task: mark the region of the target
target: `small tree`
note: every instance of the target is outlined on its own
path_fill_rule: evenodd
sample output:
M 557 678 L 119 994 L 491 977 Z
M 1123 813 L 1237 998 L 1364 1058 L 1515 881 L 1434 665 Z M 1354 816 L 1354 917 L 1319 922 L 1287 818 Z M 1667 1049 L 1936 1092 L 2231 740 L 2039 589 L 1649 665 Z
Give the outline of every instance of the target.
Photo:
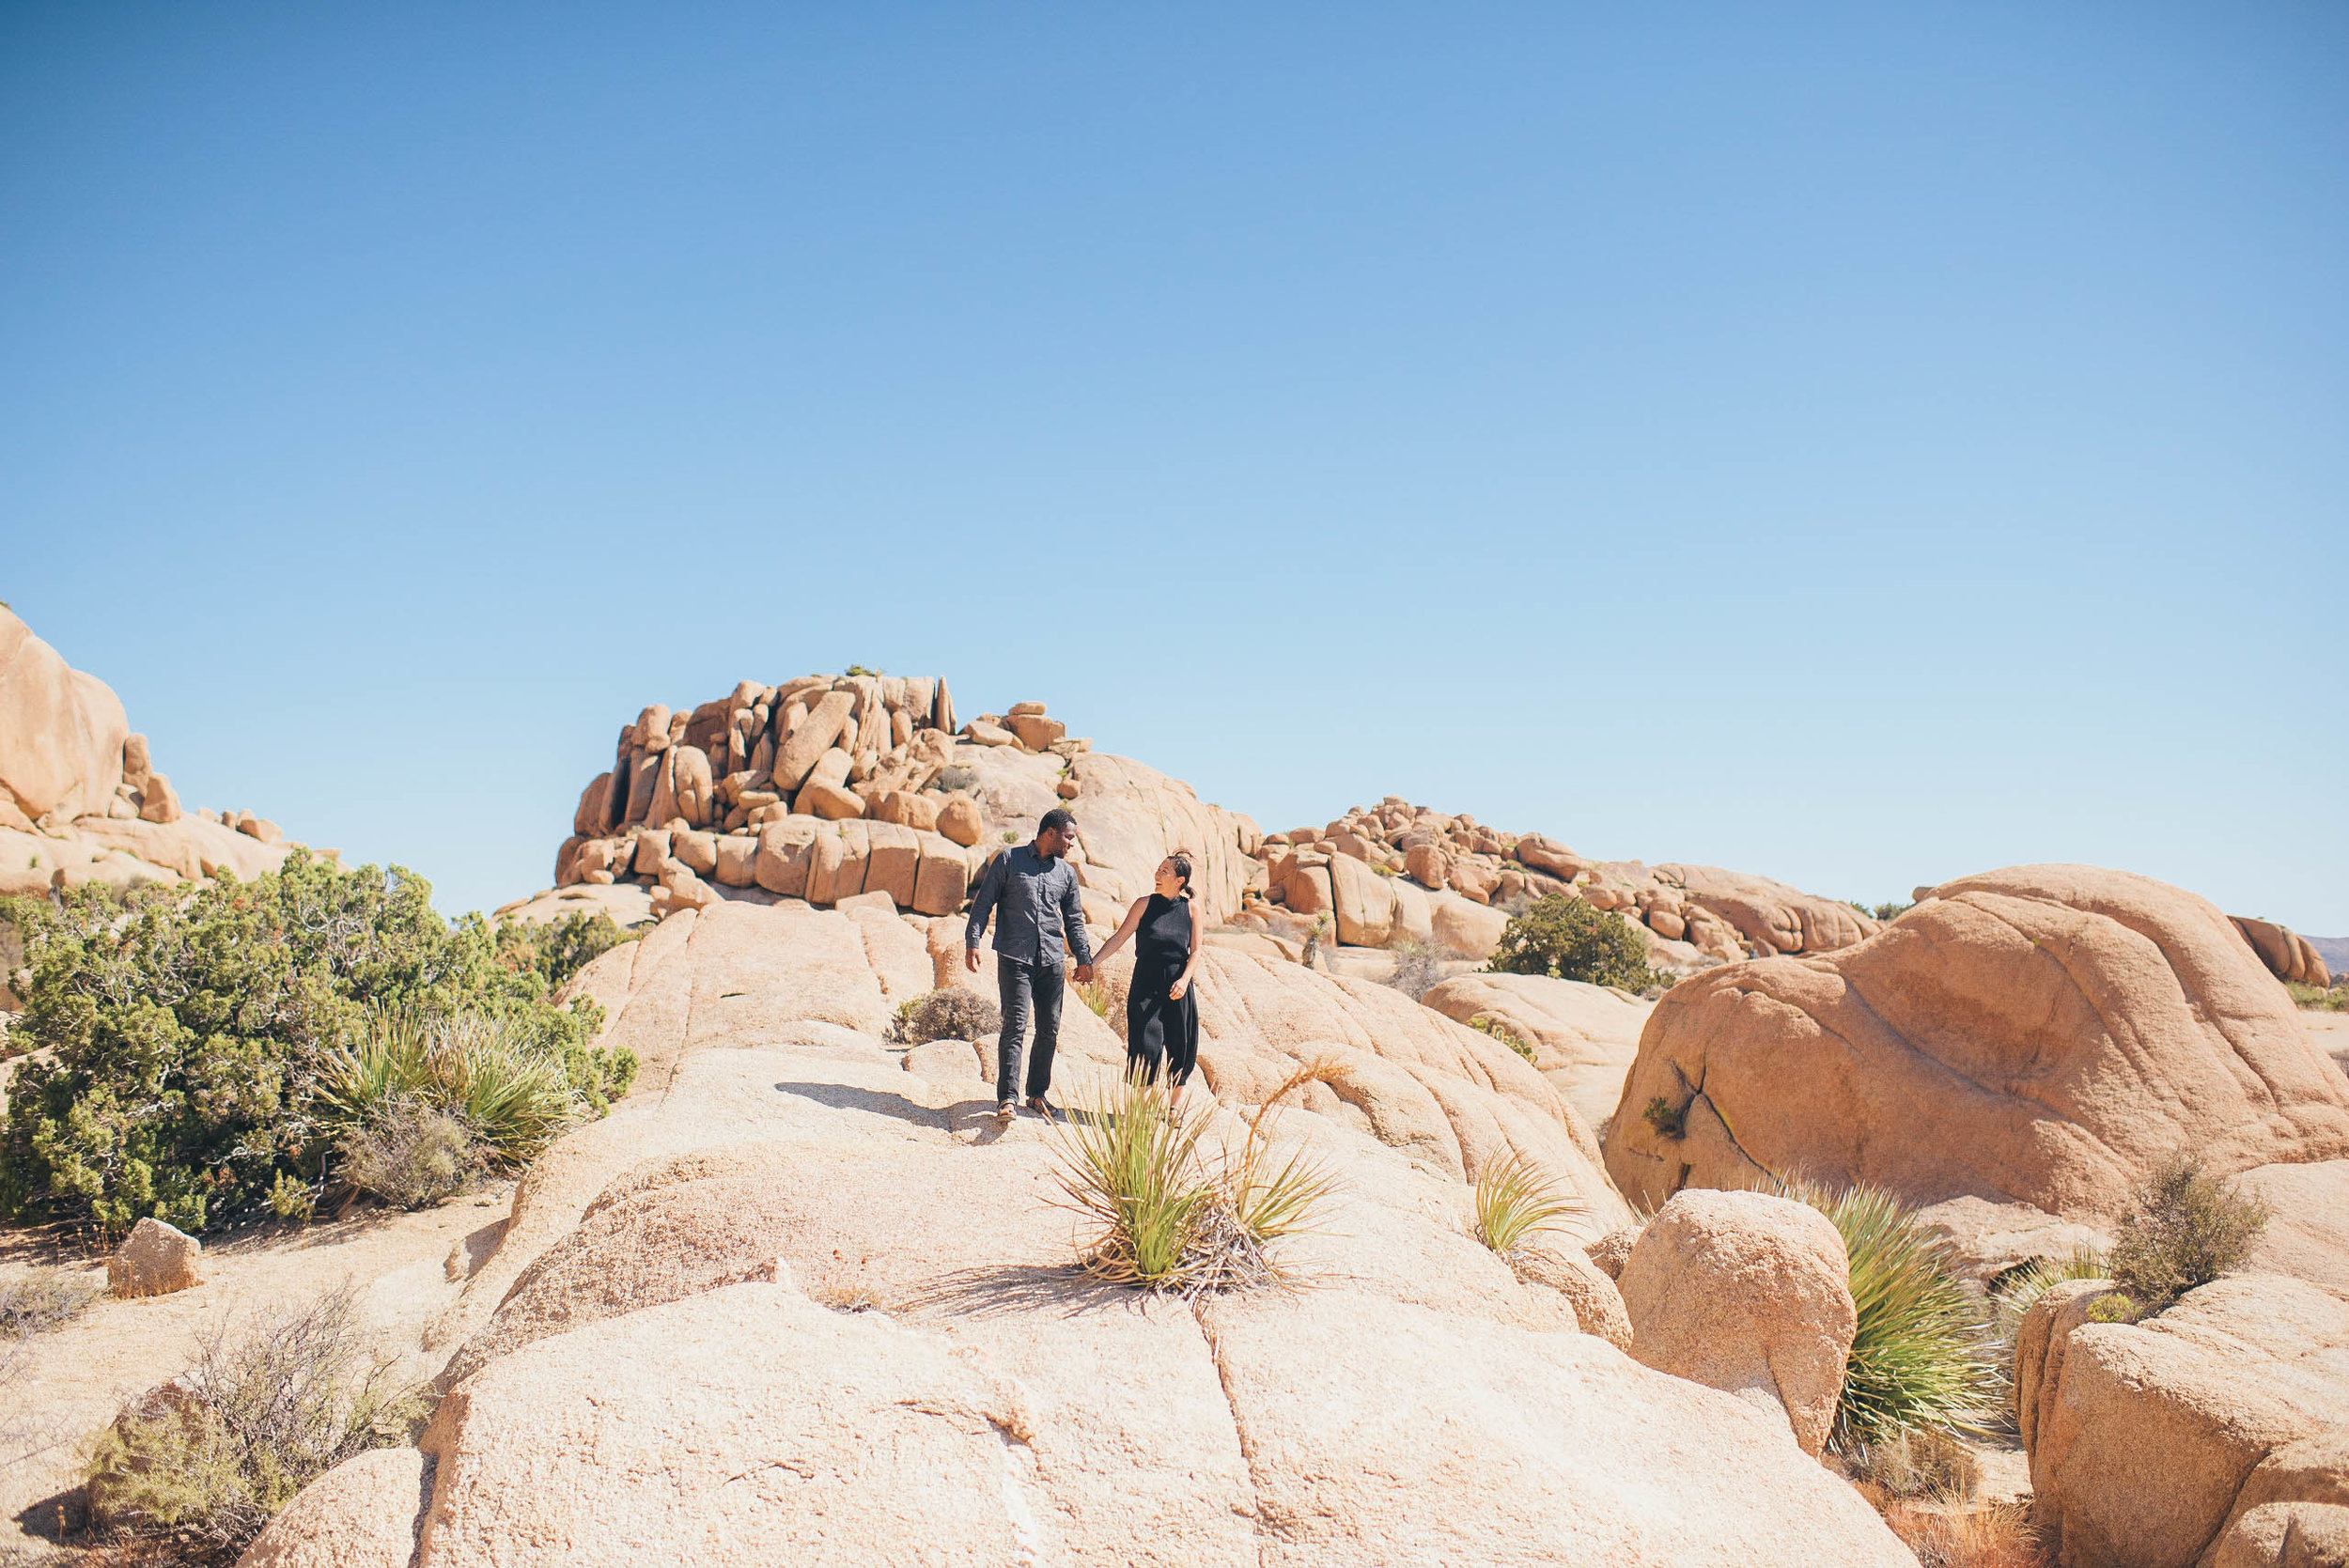
M 1626 920 L 1611 911 L 1601 911 L 1575 895 L 1548 894 L 1508 922 L 1487 967 L 1492 972 L 1543 975 L 1640 991 L 1669 981 L 1646 963 L 1646 941 Z

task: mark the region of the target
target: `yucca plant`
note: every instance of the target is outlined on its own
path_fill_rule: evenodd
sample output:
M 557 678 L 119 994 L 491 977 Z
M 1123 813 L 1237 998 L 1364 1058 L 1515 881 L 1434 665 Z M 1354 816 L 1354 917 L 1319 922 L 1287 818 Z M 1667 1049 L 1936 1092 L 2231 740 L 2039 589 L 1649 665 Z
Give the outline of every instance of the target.
M 1911 1212 L 1887 1192 L 1861 1185 L 1831 1192 L 1805 1180 L 1782 1183 L 1782 1194 L 1812 1205 L 1837 1225 L 1848 1254 L 1850 1285 L 1858 1321 L 1830 1441 L 1840 1452 L 1854 1452 L 1901 1433 L 1923 1429 L 1978 1430 L 1994 1418 L 2002 1380 L 1991 1348 L 1990 1327 L 1948 1266 L 1946 1248 L 1924 1232 Z
M 1489 1249 L 1505 1259 L 1522 1249 L 1533 1234 L 1557 1227 L 1559 1221 L 1571 1215 L 1587 1212 L 1587 1205 L 1577 1196 L 1560 1187 L 1521 1154 L 1513 1154 L 1503 1159 L 1489 1161 L 1479 1173 L 1474 1188 L 1475 1235 Z
M 1071 1117 L 1063 1129 L 1058 1171 L 1063 1204 L 1087 1220 L 1093 1232 L 1079 1260 L 1083 1272 L 1109 1282 L 1189 1296 L 1275 1281 L 1280 1275 L 1268 1251 L 1280 1239 L 1317 1228 L 1336 1182 L 1324 1164 L 1299 1151 L 1276 1164 L 1262 1133 L 1267 1116 L 1283 1094 L 1333 1070 L 1316 1063 L 1291 1076 L 1254 1115 L 1239 1154 L 1226 1152 L 1211 1165 L 1201 1150 L 1206 1118 L 1174 1108 L 1164 1088 L 1128 1076 L 1110 1106 Z
M 465 1121 L 496 1159 L 510 1165 L 523 1164 L 583 1117 L 587 1109 L 560 1063 L 534 1049 L 530 1044 L 498 1020 L 479 1015 L 461 1015 L 443 1022 L 437 1044 L 436 1070 L 450 1110 Z
M 1062 1166 L 1056 1175 L 1068 1205 L 1093 1223 L 1097 1232 L 1080 1265 L 1087 1274 L 1111 1282 L 1161 1289 L 1177 1282 L 1216 1192 L 1197 1157 L 1204 1124 L 1173 1109 L 1161 1090 L 1130 1076 L 1110 1108 L 1067 1119 L 1061 1147 Z
M 2109 1264 L 2101 1251 L 2092 1246 L 2082 1246 L 2061 1258 L 2040 1258 L 2008 1271 L 1995 1281 L 1990 1292 L 1995 1329 L 1999 1342 L 2012 1353 L 2024 1316 L 2047 1290 L 2063 1281 L 2110 1279 Z

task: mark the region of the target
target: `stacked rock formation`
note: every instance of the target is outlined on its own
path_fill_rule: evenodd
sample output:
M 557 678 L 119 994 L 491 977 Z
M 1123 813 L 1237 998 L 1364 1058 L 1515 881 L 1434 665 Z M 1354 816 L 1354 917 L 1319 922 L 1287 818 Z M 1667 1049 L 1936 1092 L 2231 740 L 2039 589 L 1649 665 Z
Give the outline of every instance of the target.
M 2233 915 L 2231 920 L 2270 971 L 2282 980 L 2330 988 L 2335 979 L 2326 961 L 2308 939 L 2274 922 Z
M 1385 946 L 1398 939 L 1427 939 L 1444 905 L 1454 900 L 1511 913 L 1549 893 L 1567 893 L 1630 919 L 1647 934 L 1655 967 L 1681 973 L 1744 957 L 1838 950 L 1875 935 L 1878 924 L 1850 905 L 1803 893 L 1768 879 L 1702 865 L 1597 861 L 1539 833 L 1513 833 L 1486 827 L 1466 814 L 1445 815 L 1390 795 L 1377 808 L 1355 808 L 1328 825 L 1269 834 L 1263 839 L 1261 893 L 1245 913 L 1268 928 L 1283 924 L 1278 910 L 1308 923 L 1326 917 L 1343 945 Z M 1472 917 L 1454 914 L 1455 925 L 1477 926 Z M 1487 923 L 1496 940 L 1500 921 Z
M 1004 843 L 1030 835 L 1044 813 L 1063 803 L 1080 812 L 1083 843 L 1072 858 L 1087 892 L 1112 905 L 1143 893 L 1160 857 L 1185 847 L 1202 863 L 1193 886 L 1217 918 L 1237 908 L 1258 834 L 1250 819 L 1199 802 L 1188 787 L 1130 760 L 1097 753 L 1035 701 L 975 719 L 956 733 L 956 707 L 944 678 L 808 675 L 771 687 L 745 679 L 728 695 L 683 711 L 654 704 L 619 733 L 614 767 L 584 788 L 554 869 L 557 888 L 636 880 L 650 886 L 655 914 L 732 899 L 801 899 L 820 908 L 878 894 L 897 909 L 941 916 L 962 908 L 974 877 Z
M 11 613 L 0 608 L 0 896 L 43 893 L 96 882 L 119 889 L 215 876 L 224 869 L 244 879 L 276 868 L 292 846 L 274 824 L 246 813 L 183 812 L 169 778 L 154 768 L 146 736 L 131 731 L 122 703 L 105 682 L 75 669 Z

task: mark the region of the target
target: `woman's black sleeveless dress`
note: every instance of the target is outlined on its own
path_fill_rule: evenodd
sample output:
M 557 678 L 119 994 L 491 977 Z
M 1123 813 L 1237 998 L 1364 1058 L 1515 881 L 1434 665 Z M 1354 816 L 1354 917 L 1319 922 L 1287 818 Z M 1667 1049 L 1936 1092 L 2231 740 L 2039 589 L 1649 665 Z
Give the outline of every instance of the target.
M 1196 1063 L 1197 1032 L 1195 989 L 1190 987 L 1178 1001 L 1167 993 L 1190 960 L 1193 907 L 1189 898 L 1170 899 L 1152 893 L 1135 936 L 1136 963 L 1127 1000 L 1128 1070 L 1140 1073 L 1146 1081 L 1157 1082 L 1162 1062 L 1175 1085 L 1186 1083 Z

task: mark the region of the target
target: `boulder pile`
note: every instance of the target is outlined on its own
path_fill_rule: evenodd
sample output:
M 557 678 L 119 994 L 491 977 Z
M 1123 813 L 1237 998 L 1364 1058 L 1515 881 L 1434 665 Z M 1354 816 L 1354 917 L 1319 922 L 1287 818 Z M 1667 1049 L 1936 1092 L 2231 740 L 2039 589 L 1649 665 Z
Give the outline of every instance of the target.
M 167 776 L 155 768 L 146 736 L 131 731 L 122 703 L 105 682 L 71 667 L 9 611 L 0 608 L 0 896 L 62 891 L 94 882 L 117 889 L 210 877 L 225 869 L 245 880 L 277 867 L 292 846 L 277 825 L 246 812 L 184 811 Z
M 956 707 L 944 678 L 807 675 L 770 686 L 745 679 L 727 695 L 687 710 L 651 705 L 619 733 L 614 767 L 585 786 L 555 864 L 556 888 L 636 881 L 650 887 L 654 914 L 736 899 L 799 898 L 819 908 L 879 893 L 896 909 L 935 916 L 960 909 L 976 875 L 1004 844 L 1031 836 L 1044 813 L 1064 804 L 1080 813 L 1083 843 L 1072 861 L 1104 912 L 1147 892 L 1155 865 L 1170 850 L 1188 847 L 1201 862 L 1194 888 L 1218 918 L 1237 908 L 1246 877 L 1239 867 L 1259 836 L 1250 819 L 1198 801 L 1189 787 L 1130 760 L 1098 753 L 1034 701 L 956 726 Z
M 2334 984 L 2334 975 L 2322 955 L 2308 939 L 2277 923 L 2235 915 L 2230 919 L 2270 971 L 2282 980 L 2328 988 Z
M 1423 941 L 1467 957 L 1489 955 L 1505 916 L 1548 894 L 1565 893 L 1626 917 L 1647 936 L 1654 967 L 1680 974 L 1745 957 L 1836 951 L 1874 936 L 1879 924 L 1852 905 L 1807 893 L 1769 879 L 1702 865 L 1596 861 L 1537 832 L 1517 833 L 1488 828 L 1466 814 L 1446 815 L 1391 795 L 1375 808 L 1355 808 L 1330 823 L 1265 835 L 1259 854 L 1263 871 L 1239 924 L 1291 933 L 1322 921 L 1341 945 L 1385 947 L 1399 939 Z

